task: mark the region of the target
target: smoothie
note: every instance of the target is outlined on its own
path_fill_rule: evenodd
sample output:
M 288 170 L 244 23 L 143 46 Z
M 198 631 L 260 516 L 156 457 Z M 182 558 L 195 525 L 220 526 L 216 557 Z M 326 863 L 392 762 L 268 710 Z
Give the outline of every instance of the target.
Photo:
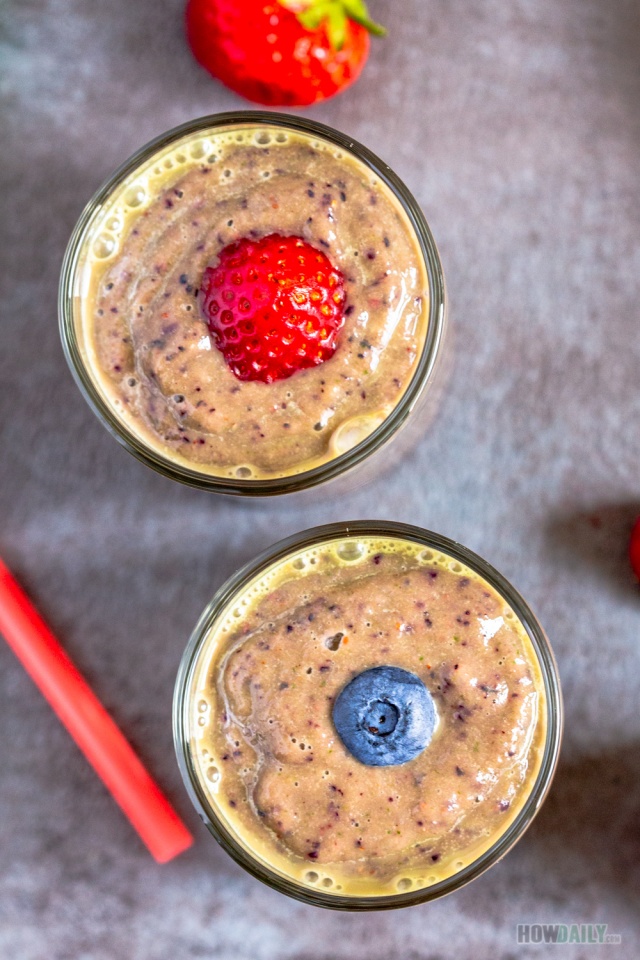
M 539 660 L 526 629 L 506 601 L 482 576 L 448 555 L 401 537 L 349 536 L 292 553 L 255 578 L 221 610 L 202 641 L 185 697 L 188 746 L 203 806 L 253 858 L 294 883 L 345 897 L 376 897 L 420 890 L 456 874 L 492 847 L 524 808 L 540 773 L 548 725 L 548 705 Z
M 266 123 L 200 128 L 151 154 L 115 185 L 92 222 L 77 263 L 78 306 L 84 364 L 97 392 L 123 427 L 155 455 L 199 474 L 253 480 L 287 477 L 319 467 L 354 447 L 379 427 L 399 405 L 417 370 L 429 324 L 430 291 L 424 256 L 415 229 L 395 192 L 362 159 L 322 137 Z M 221 350 L 203 306 L 203 280 L 234 245 L 273 236 L 299 239 L 340 277 L 340 315 L 331 347 L 317 364 L 274 382 L 243 380 Z

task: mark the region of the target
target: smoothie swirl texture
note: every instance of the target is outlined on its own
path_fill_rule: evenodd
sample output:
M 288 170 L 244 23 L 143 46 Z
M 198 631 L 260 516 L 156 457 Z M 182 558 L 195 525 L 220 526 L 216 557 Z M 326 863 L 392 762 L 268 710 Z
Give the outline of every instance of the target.
M 327 141 L 301 133 L 262 126 L 243 130 L 202 131 L 147 161 L 115 190 L 96 224 L 84 256 L 82 312 L 90 365 L 104 395 L 125 425 L 163 455 L 214 476 L 275 477 L 292 475 L 325 463 L 354 446 L 377 428 L 395 408 L 413 377 L 424 341 L 429 311 L 429 282 L 414 229 L 392 190 L 363 162 Z M 259 239 L 270 234 L 297 237 L 324 254 L 344 277 L 344 321 L 333 357 L 275 383 L 240 381 L 215 345 L 198 299 L 203 276 L 225 247 L 244 238 Z
M 501 836 L 526 802 L 540 767 L 546 728 L 546 701 L 538 661 L 527 632 L 501 596 L 481 577 L 444 555 L 400 540 L 362 540 L 355 555 L 351 541 L 336 542 L 294 558 L 251 588 L 211 633 L 195 679 L 192 750 L 212 807 L 251 850 L 301 882 L 319 883 L 344 893 L 373 895 L 424 886 L 451 875 L 472 861 Z M 345 747 L 334 724 L 333 708 L 342 691 L 363 672 L 390 667 L 413 674 L 426 686 L 435 707 L 436 719 L 432 739 L 407 761 L 379 767 L 361 762 Z

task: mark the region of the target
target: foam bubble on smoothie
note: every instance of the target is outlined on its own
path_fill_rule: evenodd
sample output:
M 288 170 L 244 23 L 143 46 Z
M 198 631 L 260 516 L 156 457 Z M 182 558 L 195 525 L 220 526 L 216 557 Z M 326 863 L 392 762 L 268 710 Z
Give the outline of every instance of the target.
M 206 139 L 197 140 L 190 144 L 189 149 L 189 153 L 192 159 L 199 160 L 203 159 L 211 149 L 212 145 L 210 141 Z
M 213 784 L 217 784 L 220 780 L 220 771 L 216 766 L 212 765 L 208 767 L 206 772 L 207 780 Z
M 124 193 L 122 198 L 125 206 L 131 209 L 138 209 L 147 199 L 147 192 L 143 183 L 139 181 L 133 183 Z
M 116 238 L 112 234 L 104 232 L 100 234 L 95 240 L 93 244 L 93 253 L 98 260 L 105 260 L 117 253 L 118 245 Z
M 347 540 L 336 548 L 336 554 L 340 559 L 349 563 L 360 559 L 364 556 L 365 550 L 364 545 L 353 540 Z
M 330 444 L 335 456 L 348 452 L 372 434 L 385 420 L 386 420 L 388 412 L 378 412 L 353 418 L 343 423 L 333 432 Z

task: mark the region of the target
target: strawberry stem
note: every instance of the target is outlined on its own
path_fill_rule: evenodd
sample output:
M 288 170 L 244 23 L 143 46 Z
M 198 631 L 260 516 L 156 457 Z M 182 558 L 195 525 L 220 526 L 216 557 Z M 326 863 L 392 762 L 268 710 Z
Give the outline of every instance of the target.
M 376 36 L 382 36 L 386 35 L 386 28 L 372 20 L 368 12 L 366 4 L 363 0 L 342 0 L 342 4 L 346 12 L 348 18 L 363 26 L 372 34 Z
M 362 26 L 371 34 L 377 36 L 382 36 L 386 35 L 386 29 L 371 18 L 364 0 L 279 0 L 280 4 L 295 14 L 298 20 L 305 29 L 312 31 L 317 29 L 326 22 L 327 34 L 331 45 L 334 49 L 339 51 L 344 44 L 346 37 L 346 22 L 350 20 Z

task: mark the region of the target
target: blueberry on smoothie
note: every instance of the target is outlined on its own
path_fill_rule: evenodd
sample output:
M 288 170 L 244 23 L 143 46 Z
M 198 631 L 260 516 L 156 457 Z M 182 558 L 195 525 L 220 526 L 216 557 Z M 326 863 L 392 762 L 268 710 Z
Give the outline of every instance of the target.
M 332 713 L 334 725 L 345 747 L 360 762 L 369 766 L 383 766 L 403 764 L 418 756 L 430 742 L 437 721 L 433 699 L 421 679 L 411 672 L 392 666 L 381 666 L 369 669 L 359 674 L 345 686 L 337 698 Z

